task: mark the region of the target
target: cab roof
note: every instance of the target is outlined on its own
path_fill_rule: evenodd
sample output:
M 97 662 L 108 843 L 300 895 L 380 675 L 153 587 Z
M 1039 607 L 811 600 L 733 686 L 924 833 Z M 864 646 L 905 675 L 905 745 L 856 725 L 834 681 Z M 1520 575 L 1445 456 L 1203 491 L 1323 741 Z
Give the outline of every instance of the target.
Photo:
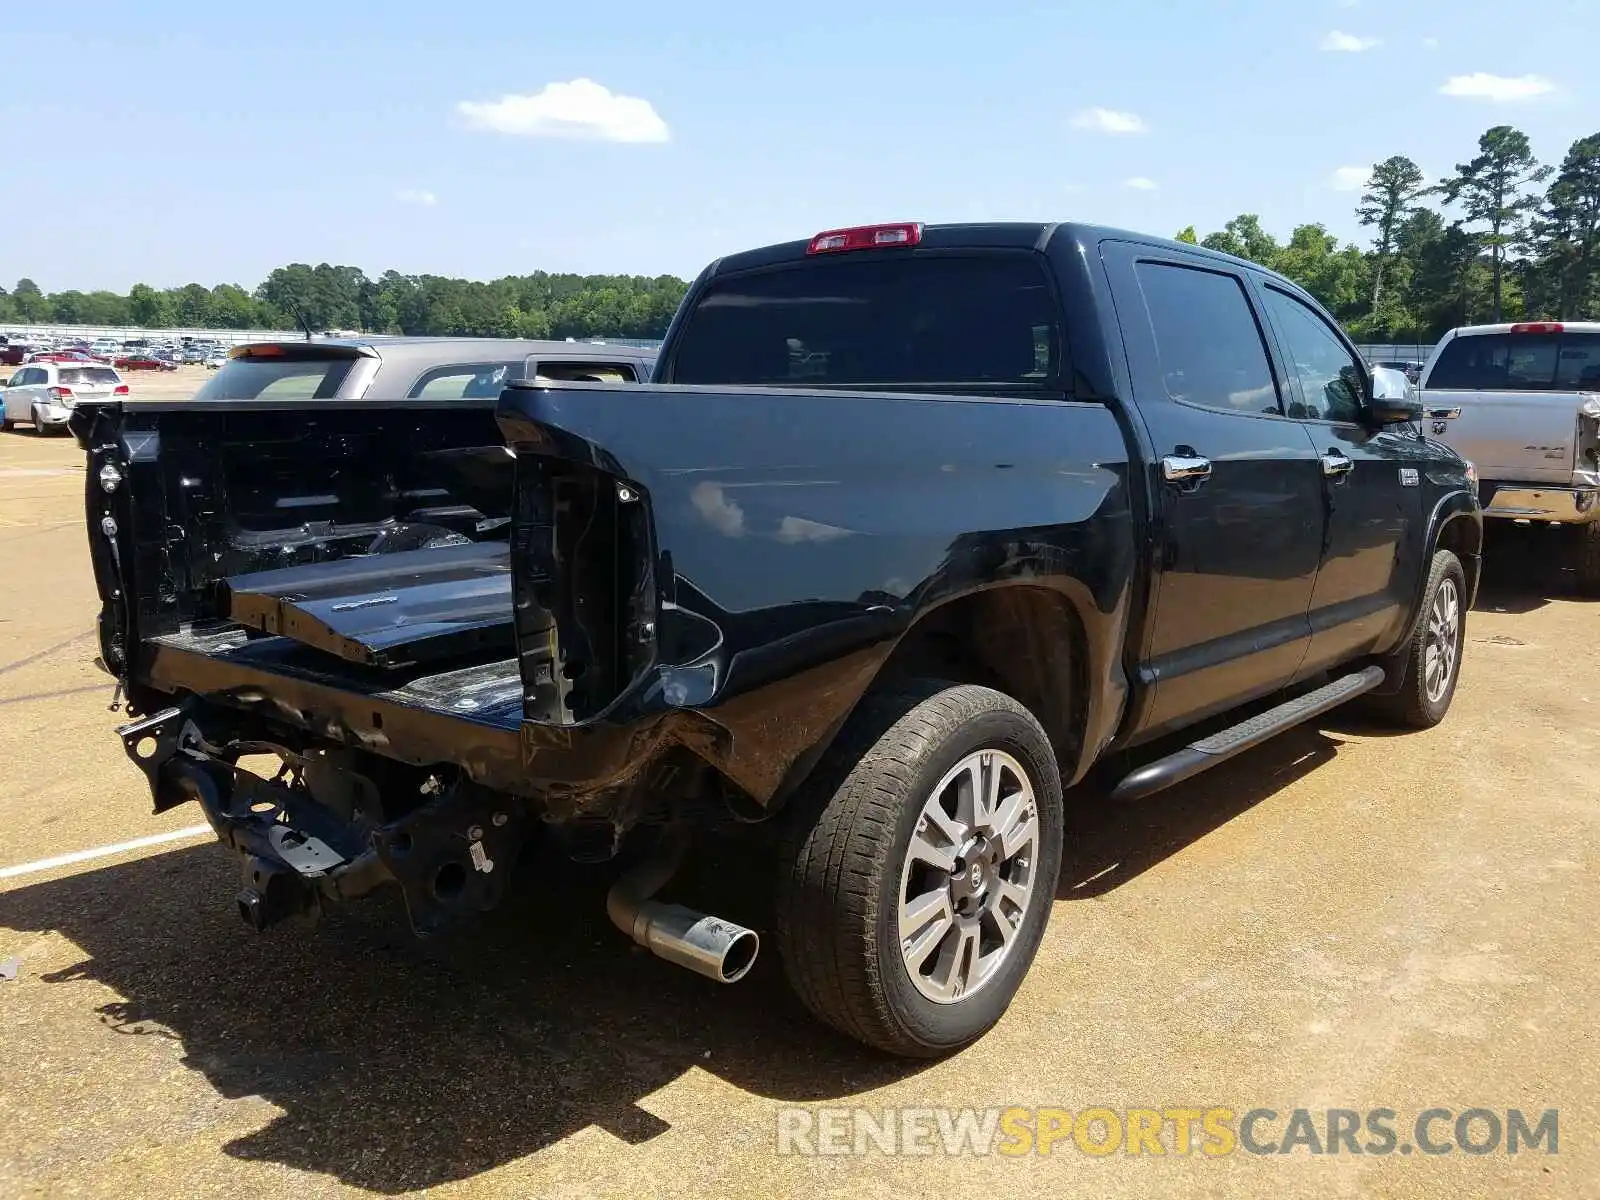
M 1088 246 L 1107 240 L 1127 241 L 1181 252 L 1273 274 L 1268 268 L 1202 246 L 1117 228 L 1078 222 L 985 222 L 922 225 L 917 249 L 958 249 L 1007 248 L 1044 250 L 1060 242 Z M 735 253 L 717 260 L 707 270 L 708 275 L 754 269 L 807 258 L 812 237 Z M 899 247 L 887 247 L 867 253 L 896 253 Z

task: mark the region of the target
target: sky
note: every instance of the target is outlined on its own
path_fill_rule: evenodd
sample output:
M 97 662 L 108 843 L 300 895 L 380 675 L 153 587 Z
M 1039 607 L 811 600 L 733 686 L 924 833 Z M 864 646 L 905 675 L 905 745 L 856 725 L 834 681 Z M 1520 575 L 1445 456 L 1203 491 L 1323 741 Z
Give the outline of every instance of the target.
M 1506 122 L 1526 131 L 1541 159 L 1557 162 L 1574 139 L 1600 130 L 1600 88 L 1592 67 L 1600 0 L 1553 0 L 1519 7 L 1488 0 L 1119 0 L 1113 3 L 949 0 L 757 3 L 507 0 L 277 0 L 272 4 L 76 0 L 69 6 L 11 0 L 0 34 L 9 61 L 42 64 L 30 87 L 0 87 L 0 128 L 13 151 L 0 191 L 0 283 L 29 275 L 46 291 L 231 282 L 253 288 L 273 267 L 297 260 L 476 278 L 545 271 L 692 275 L 717 255 L 845 225 L 886 221 L 1091 220 L 1168 236 L 1193 223 L 1204 233 L 1250 211 L 1281 238 L 1297 223 L 1320 222 L 1346 240 L 1365 236 L 1352 215 L 1368 165 L 1394 153 L 1412 156 L 1433 179 L 1471 156 L 1482 130 Z

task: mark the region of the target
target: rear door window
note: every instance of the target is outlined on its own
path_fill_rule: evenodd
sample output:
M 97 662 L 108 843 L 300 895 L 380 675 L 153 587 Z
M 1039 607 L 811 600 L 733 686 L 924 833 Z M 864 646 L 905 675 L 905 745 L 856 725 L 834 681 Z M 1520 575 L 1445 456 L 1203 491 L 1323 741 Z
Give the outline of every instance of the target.
M 1029 252 L 990 252 L 967 254 L 886 254 L 822 257 L 713 280 L 698 299 L 677 340 L 665 381 L 682 384 L 730 384 L 997 391 L 1060 389 L 1062 344 L 1058 307 L 1041 261 Z
M 420 376 L 407 393 L 408 397 L 430 399 L 497 398 L 510 379 L 517 378 L 524 374 L 521 360 L 514 362 L 452 364 L 431 369 Z
M 283 400 L 333 398 L 355 362 L 353 357 L 286 356 L 232 357 L 195 393 L 194 400 L 268 399 Z
M 1559 390 L 1600 389 L 1600 334 L 1584 332 L 1557 333 L 1503 333 L 1456 337 L 1446 344 L 1425 383 L 1428 388 L 1467 390 L 1544 391 Z
M 1240 279 L 1231 274 L 1162 262 L 1139 262 L 1136 267 L 1136 276 L 1154 340 L 1164 389 L 1173 400 L 1202 407 L 1254 414 L 1281 414 L 1281 407 L 1263 338 Z

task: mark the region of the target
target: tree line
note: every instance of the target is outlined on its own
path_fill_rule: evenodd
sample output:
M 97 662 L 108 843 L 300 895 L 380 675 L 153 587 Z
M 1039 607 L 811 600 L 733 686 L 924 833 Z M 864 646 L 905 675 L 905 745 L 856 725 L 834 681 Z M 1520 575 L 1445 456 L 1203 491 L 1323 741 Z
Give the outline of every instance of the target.
M 1502 124 L 1489 129 L 1478 139 L 1478 154 L 1432 184 L 1413 160 L 1399 154 L 1374 163 L 1355 212 L 1361 225 L 1373 231 L 1368 245 L 1342 244 L 1320 224 L 1298 225 L 1284 245 L 1263 229 L 1258 216 L 1243 213 L 1220 230 L 1200 238 L 1192 225 L 1177 238 L 1250 259 L 1292 278 L 1325 305 L 1359 341 L 1427 343 L 1458 325 L 1507 320 L 1580 319 L 1600 317 L 1600 132 L 1574 141 L 1558 165 L 1540 164 L 1525 133 Z
M 598 337 L 658 338 L 662 336 L 688 285 L 673 276 L 575 275 L 540 272 L 483 282 L 387 271 L 375 281 L 357 267 L 297 263 L 275 269 L 253 292 L 228 282 L 209 288 L 197 283 L 162 290 L 136 283 L 126 295 L 110 291 L 42 293 L 35 281 L 24 277 L 10 291 L 0 286 L 0 324 L 75 324 L 169 328 L 353 330 L 414 335 L 466 335 L 541 338 Z
M 1203 238 L 1191 226 L 1176 236 L 1258 262 L 1297 281 L 1334 313 L 1361 342 L 1430 342 L 1455 325 L 1506 319 L 1572 319 L 1600 316 L 1600 132 L 1574 141 L 1558 166 L 1540 164 L 1525 133 L 1501 124 L 1480 136 L 1477 155 L 1432 184 L 1412 159 L 1398 154 L 1374 164 L 1356 209 L 1358 221 L 1372 232 L 1369 244 L 1343 244 L 1320 223 L 1301 224 L 1280 244 L 1254 214 L 1242 214 Z M 542 272 L 484 282 L 386 271 L 375 280 L 354 266 L 295 264 L 277 268 L 253 292 L 231 283 L 159 289 L 136 283 L 125 296 L 111 291 L 43 293 L 30 278 L 0 292 L 0 323 L 57 323 L 119 326 L 357 330 L 376 333 L 526 337 L 661 337 L 688 285 L 678 277 L 554 274 Z

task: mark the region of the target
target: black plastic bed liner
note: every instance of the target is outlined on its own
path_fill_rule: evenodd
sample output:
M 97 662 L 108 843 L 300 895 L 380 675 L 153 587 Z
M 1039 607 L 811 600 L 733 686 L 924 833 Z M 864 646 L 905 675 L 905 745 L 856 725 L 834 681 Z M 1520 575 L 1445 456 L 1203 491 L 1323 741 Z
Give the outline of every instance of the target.
M 393 669 L 493 653 L 514 654 L 509 547 L 501 541 L 357 557 L 234 576 L 225 581 L 229 619 L 252 629 L 282 637 L 362 666 Z

